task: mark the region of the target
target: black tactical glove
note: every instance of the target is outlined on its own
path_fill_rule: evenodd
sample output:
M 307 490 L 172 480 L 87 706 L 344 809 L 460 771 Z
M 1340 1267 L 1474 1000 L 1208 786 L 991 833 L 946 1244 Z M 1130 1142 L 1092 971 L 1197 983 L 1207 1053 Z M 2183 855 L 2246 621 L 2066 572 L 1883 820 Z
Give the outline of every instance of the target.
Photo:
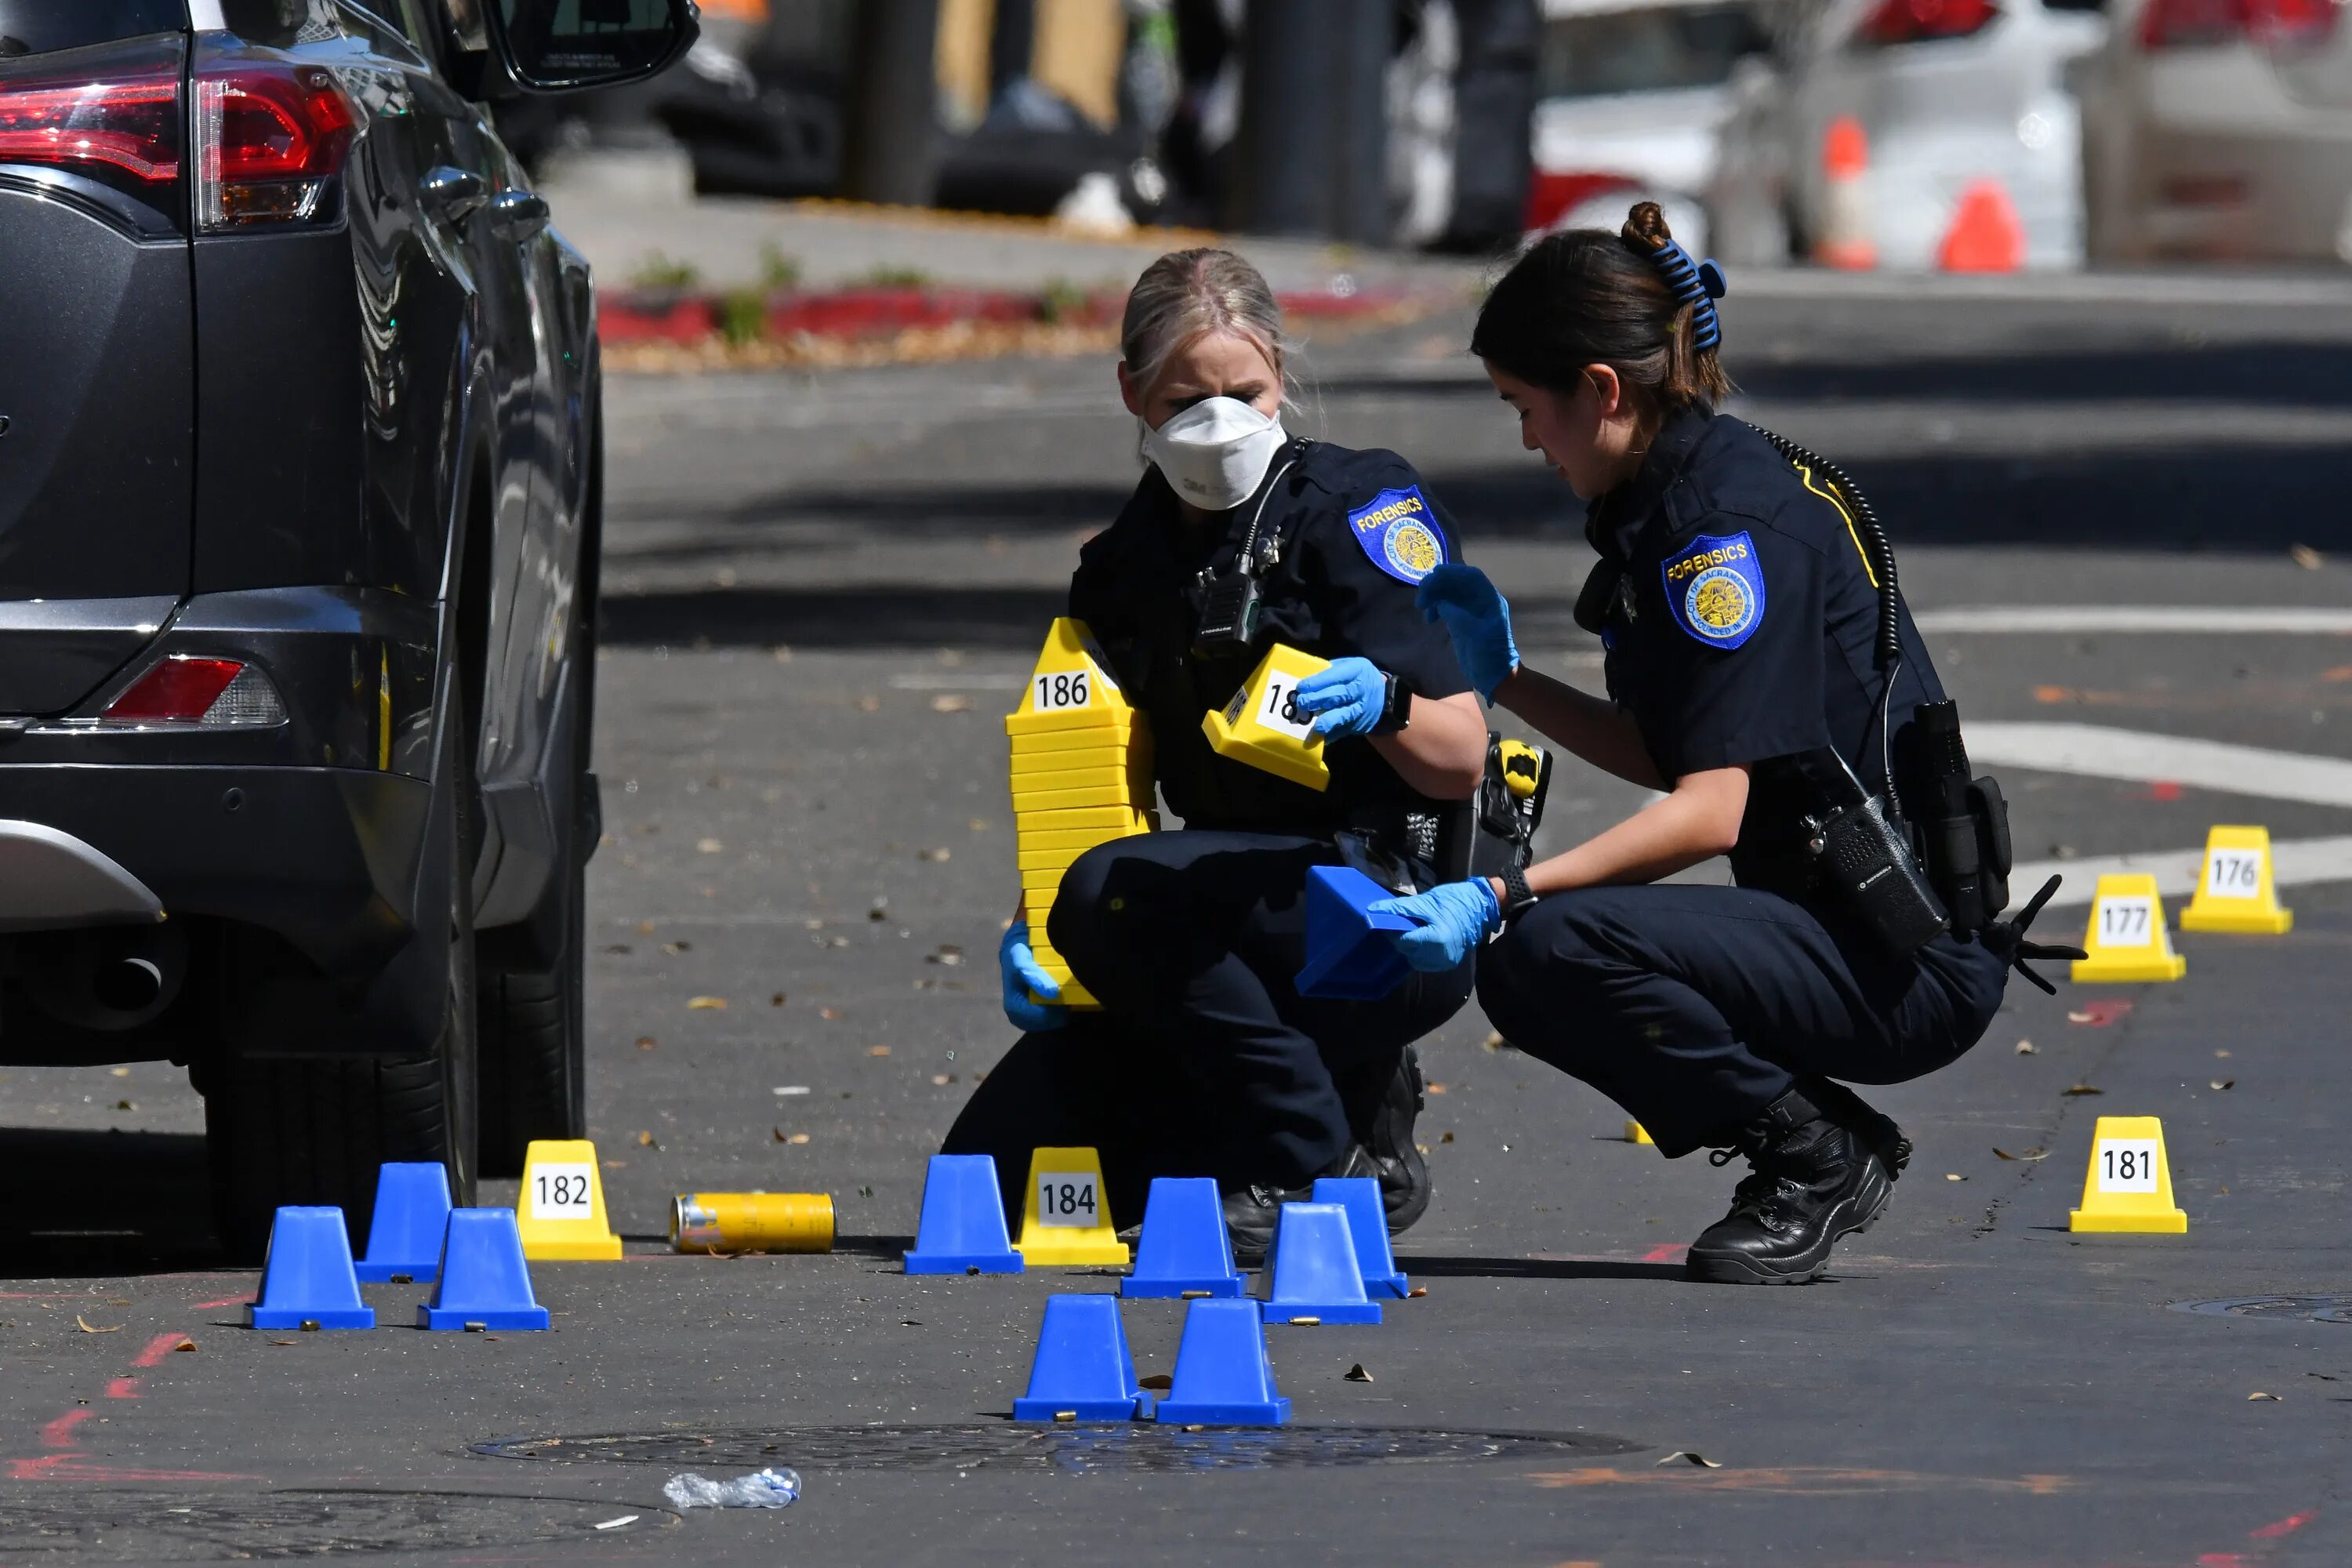
M 1985 928 L 1979 938 L 1984 946 L 2033 984 L 2054 996 L 2057 987 L 2028 966 L 2026 960 L 2084 959 L 2088 954 L 2077 946 L 2038 942 L 2027 940 L 2026 933 L 2035 918 L 2061 884 L 2062 877 L 2053 875 L 2015 918 L 1993 922 Z

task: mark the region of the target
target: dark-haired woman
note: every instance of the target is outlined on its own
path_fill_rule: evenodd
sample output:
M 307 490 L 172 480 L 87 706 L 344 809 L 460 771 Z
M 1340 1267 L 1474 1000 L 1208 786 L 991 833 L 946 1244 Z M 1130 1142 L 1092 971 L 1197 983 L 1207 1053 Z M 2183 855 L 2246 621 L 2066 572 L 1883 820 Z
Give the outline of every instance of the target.
M 1915 822 L 1927 811 L 1914 710 L 1945 696 L 1907 612 L 1893 602 L 1899 660 L 1880 649 L 1881 595 L 1865 534 L 1812 468 L 1801 469 L 1763 433 L 1714 410 L 1730 388 L 1718 362 L 1720 273 L 1675 245 L 1654 204 L 1639 205 L 1620 234 L 1587 229 L 1550 235 L 1515 264 L 1484 305 L 1472 342 L 1523 437 L 1588 504 L 1586 536 L 1601 559 L 1579 600 L 1578 618 L 1603 640 L 1608 698 L 1590 695 L 1520 664 L 1504 599 L 1476 569 L 1448 564 L 1423 584 L 1420 604 L 1446 625 L 1473 685 L 1571 752 L 1664 796 L 1626 820 L 1523 873 L 1450 884 L 1391 904 L 1424 923 L 1398 940 L 1412 963 L 1446 966 L 1492 935 L 1477 962 L 1477 994 L 1490 1019 L 1515 1045 L 1597 1088 L 1637 1116 L 1669 1158 L 1710 1147 L 1749 1161 L 1730 1212 L 1688 1249 L 1692 1275 L 1725 1282 L 1802 1283 L 1823 1272 L 1834 1241 L 1875 1221 L 1910 1151 L 1898 1128 L 1840 1084 L 1908 1081 L 1950 1063 L 1978 1040 L 2000 1004 L 2021 931 L 1986 919 L 1973 934 L 1891 935 L 1821 878 L 1809 847 L 1830 812 L 1898 801 Z M 1662 878 L 1727 854 L 1738 886 L 1664 885 Z

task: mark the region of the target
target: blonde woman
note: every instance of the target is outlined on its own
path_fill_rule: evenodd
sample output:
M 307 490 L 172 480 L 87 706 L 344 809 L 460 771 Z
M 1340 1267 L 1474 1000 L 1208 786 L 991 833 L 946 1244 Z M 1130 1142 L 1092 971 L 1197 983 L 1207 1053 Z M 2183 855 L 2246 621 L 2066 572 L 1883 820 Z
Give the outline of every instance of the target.
M 1131 1223 L 1153 1176 L 1208 1176 L 1219 1181 L 1237 1255 L 1261 1256 L 1281 1205 L 1325 1174 L 1378 1175 L 1392 1231 L 1413 1223 L 1428 1202 L 1427 1171 L 1412 1142 L 1421 1085 L 1410 1046 L 1460 1008 L 1472 984 L 1469 963 L 1413 978 L 1376 1004 L 1300 997 L 1291 981 L 1303 965 L 1303 886 L 1309 867 L 1350 863 L 1402 893 L 1434 886 L 1440 825 L 1477 790 L 1488 744 L 1484 718 L 1444 633 L 1414 607 L 1417 584 L 1458 552 L 1458 535 L 1412 466 L 1395 454 L 1297 438 L 1285 427 L 1286 352 L 1279 310 L 1262 276 L 1233 252 L 1201 248 L 1165 256 L 1142 273 L 1125 307 L 1118 388 L 1139 425 L 1146 471 L 1118 518 L 1082 549 L 1068 609 L 1090 626 L 1128 697 L 1150 718 L 1158 789 L 1182 828 L 1117 840 L 1089 852 L 1066 871 L 1051 916 L 1050 941 L 1103 1010 L 1076 1012 L 1031 1002 L 1057 993 L 1030 951 L 1029 910 L 1018 910 L 1001 949 L 1007 1016 L 1025 1034 L 976 1092 L 945 1141 L 948 1152 L 991 1152 L 1015 1214 L 1033 1147 L 1090 1144 L 1101 1152 L 1113 1215 Z M 1328 658 L 1332 667 L 1298 686 L 1297 707 L 1325 739 L 1330 786 L 1320 793 L 1213 752 L 1201 731 L 1202 714 L 1224 704 L 1276 641 Z

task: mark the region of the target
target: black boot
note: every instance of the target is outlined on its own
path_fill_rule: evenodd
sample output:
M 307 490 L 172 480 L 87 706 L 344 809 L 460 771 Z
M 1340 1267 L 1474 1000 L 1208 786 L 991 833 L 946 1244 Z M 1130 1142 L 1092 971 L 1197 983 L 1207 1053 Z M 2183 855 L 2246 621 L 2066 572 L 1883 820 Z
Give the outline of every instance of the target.
M 1391 1237 L 1402 1234 L 1423 1215 L 1432 1198 L 1432 1183 L 1428 1164 L 1415 1142 L 1415 1121 L 1425 1103 L 1423 1080 L 1415 1049 L 1407 1046 L 1392 1070 L 1359 1076 L 1355 1100 L 1363 1105 L 1360 1113 L 1351 1106 L 1351 1117 L 1379 1177 L 1387 1227 Z
M 1747 1156 L 1752 1172 L 1738 1184 L 1731 1211 L 1690 1246 L 1685 1268 L 1694 1279 L 1725 1283 L 1801 1284 L 1814 1280 L 1826 1269 L 1833 1244 L 1843 1236 L 1865 1231 L 1882 1213 L 1911 1149 L 1895 1124 L 1839 1086 L 1826 1084 L 1787 1092 L 1711 1158 L 1720 1165 L 1736 1154 Z
M 1312 1180 L 1299 1187 L 1290 1188 L 1255 1184 L 1226 1191 L 1223 1196 L 1223 1211 L 1236 1264 L 1246 1268 L 1261 1265 L 1270 1246 L 1283 1204 L 1311 1200 Z M 1377 1176 L 1378 1173 L 1372 1159 L 1360 1145 L 1352 1144 L 1319 1176 L 1342 1177 Z

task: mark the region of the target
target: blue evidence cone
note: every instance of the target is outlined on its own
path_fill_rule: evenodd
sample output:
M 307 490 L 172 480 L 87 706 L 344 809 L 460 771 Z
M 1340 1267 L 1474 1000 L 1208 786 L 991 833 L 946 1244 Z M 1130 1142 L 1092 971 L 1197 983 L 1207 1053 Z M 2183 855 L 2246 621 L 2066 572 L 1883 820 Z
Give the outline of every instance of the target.
M 1011 1245 L 993 1158 L 987 1154 L 956 1155 L 939 1154 L 929 1161 L 916 1247 L 903 1256 L 906 1275 L 1023 1272 L 1024 1258 Z
M 1391 933 L 1412 930 L 1415 922 L 1403 915 L 1370 913 L 1369 905 L 1395 895 L 1362 873 L 1348 867 L 1315 867 L 1308 869 L 1306 885 L 1305 963 L 1295 979 L 1295 987 L 1302 996 L 1371 1000 L 1387 996 L 1407 977 L 1407 965 L 1391 940 Z
M 1257 1302 L 1237 1300 L 1195 1300 L 1188 1307 L 1170 1394 L 1158 1403 L 1154 1419 L 1164 1424 L 1243 1425 L 1283 1425 L 1290 1418 L 1290 1401 L 1276 1393 Z
M 1377 1180 L 1370 1177 L 1333 1178 L 1318 1178 L 1313 1185 L 1312 1201 L 1318 1204 L 1335 1204 L 1345 1208 L 1360 1270 L 1367 1294 L 1405 1299 L 1410 1286 L 1405 1274 L 1397 1268 L 1391 1252 L 1386 1220 Z
M 1123 1330 L 1117 1296 L 1107 1293 L 1056 1294 L 1047 1299 L 1026 1394 L 1013 1402 L 1013 1418 L 1023 1421 L 1051 1421 L 1060 1418 L 1093 1421 L 1125 1421 L 1149 1416 L 1152 1399 L 1140 1390 Z
M 1287 1203 L 1283 1205 L 1267 1260 L 1273 1289 L 1262 1307 L 1268 1322 L 1314 1325 L 1381 1322 L 1381 1308 L 1368 1299 L 1346 1209 L 1337 1203 Z
M 376 1327 L 375 1313 L 361 1299 L 341 1209 L 334 1206 L 281 1206 L 276 1211 L 266 1259 L 260 1298 L 247 1307 L 248 1326 L 257 1329 L 293 1330 L 313 1327 L 322 1330 L 363 1330 Z
M 417 1308 L 417 1327 L 429 1331 L 456 1331 L 474 1327 L 502 1331 L 544 1330 L 550 1327 L 550 1312 L 536 1301 L 530 1280 L 515 1211 L 506 1208 L 454 1208 L 449 1213 L 440 1258 L 437 1282 L 430 1300 Z
M 1151 1181 L 1133 1273 L 1120 1281 L 1119 1295 L 1129 1298 L 1238 1298 L 1242 1293 L 1243 1280 L 1235 1268 L 1217 1185 L 1212 1178 L 1160 1177 Z
M 403 1279 L 426 1285 L 435 1281 L 451 1202 L 444 1166 L 436 1163 L 385 1163 L 380 1169 L 366 1258 L 356 1265 L 357 1277 L 363 1281 L 379 1283 Z

